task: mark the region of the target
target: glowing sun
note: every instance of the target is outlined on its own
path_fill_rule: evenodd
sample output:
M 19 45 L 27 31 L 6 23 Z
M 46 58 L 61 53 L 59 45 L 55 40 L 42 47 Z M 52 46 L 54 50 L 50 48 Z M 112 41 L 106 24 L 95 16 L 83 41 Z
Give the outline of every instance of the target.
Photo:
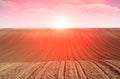
M 69 26 L 69 22 L 70 24 L 69 19 L 67 16 L 56 16 L 54 19 L 53 23 L 53 27 L 56 28 L 68 28 Z

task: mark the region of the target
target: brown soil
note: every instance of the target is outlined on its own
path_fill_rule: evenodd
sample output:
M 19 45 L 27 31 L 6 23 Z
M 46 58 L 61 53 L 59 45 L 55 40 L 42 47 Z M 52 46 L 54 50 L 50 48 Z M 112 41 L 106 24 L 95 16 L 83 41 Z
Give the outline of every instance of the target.
M 120 79 L 120 29 L 66 29 L 62 30 L 56 29 L 1 29 L 0 32 L 0 79 Z

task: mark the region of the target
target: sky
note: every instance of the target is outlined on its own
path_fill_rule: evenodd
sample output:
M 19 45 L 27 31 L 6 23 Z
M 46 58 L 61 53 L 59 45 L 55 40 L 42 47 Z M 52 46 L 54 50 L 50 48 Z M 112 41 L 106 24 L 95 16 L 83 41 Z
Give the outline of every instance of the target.
M 59 25 L 63 26 L 59 23 L 63 23 L 64 25 L 66 21 L 66 25 L 66 26 L 70 28 L 104 28 L 102 27 L 110 28 L 108 27 L 113 28 L 120 27 L 120 0 L 0 0 L 0 28 L 52 28 L 56 23 L 56 27 Z M 59 21 L 60 19 L 60 22 Z M 62 22 L 63 21 L 65 22 Z

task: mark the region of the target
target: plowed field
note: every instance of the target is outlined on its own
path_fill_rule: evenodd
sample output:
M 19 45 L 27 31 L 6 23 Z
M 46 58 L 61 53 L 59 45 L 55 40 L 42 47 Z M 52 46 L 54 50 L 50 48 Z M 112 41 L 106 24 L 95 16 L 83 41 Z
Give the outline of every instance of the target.
M 120 79 L 120 29 L 1 29 L 0 32 L 0 79 Z

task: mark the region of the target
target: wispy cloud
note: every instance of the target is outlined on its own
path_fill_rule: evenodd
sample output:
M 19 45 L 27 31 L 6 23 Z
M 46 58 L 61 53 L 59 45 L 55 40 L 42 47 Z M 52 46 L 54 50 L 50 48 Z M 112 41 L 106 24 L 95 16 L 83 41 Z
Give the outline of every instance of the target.
M 100 4 L 87 4 L 79 5 L 76 7 L 80 10 L 82 11 L 80 12 L 86 12 L 90 13 L 88 12 L 94 13 L 98 13 L 102 14 L 107 13 L 116 13 L 120 12 L 120 8 L 111 6 L 106 4 L 100 3 L 102 4 L 98 3 Z

